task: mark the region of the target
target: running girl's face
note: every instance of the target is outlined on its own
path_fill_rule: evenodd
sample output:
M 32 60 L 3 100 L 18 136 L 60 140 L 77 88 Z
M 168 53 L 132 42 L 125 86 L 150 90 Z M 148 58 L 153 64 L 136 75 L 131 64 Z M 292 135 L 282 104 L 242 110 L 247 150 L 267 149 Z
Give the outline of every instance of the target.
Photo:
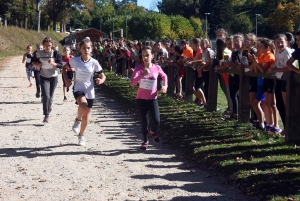
M 27 49 L 27 53 L 31 53 L 32 51 L 32 46 L 29 46 Z
M 201 42 L 201 46 L 200 44 L 201 48 L 201 49 L 206 50 L 208 46 L 208 44 L 206 42 L 202 41 Z
M 91 54 L 92 50 L 92 44 L 89 42 L 85 42 L 80 48 L 80 50 L 81 54 L 85 56 L 89 56 Z
M 230 50 L 233 50 L 234 49 L 233 42 L 232 40 L 226 40 L 225 45 L 226 43 L 226 47 Z
M 65 47 L 63 51 L 65 55 L 70 55 L 71 51 L 69 47 Z
M 283 37 L 277 37 L 275 40 L 275 45 L 276 49 L 280 50 L 278 51 L 283 51 L 287 46 L 287 40 Z
M 234 48 L 239 49 L 241 49 L 243 47 L 243 43 L 242 40 L 239 39 L 239 38 L 235 38 L 233 39 L 234 47 Z
M 258 46 L 258 51 L 262 54 L 266 54 L 270 49 L 270 48 L 265 46 L 264 44 L 260 42 Z
M 142 53 L 142 57 L 144 64 L 151 64 L 151 62 L 154 57 L 151 51 L 152 50 L 147 49 L 145 50 L 143 50 Z
M 43 44 L 44 50 L 45 52 L 49 53 L 52 49 L 53 43 L 51 42 L 46 42 Z

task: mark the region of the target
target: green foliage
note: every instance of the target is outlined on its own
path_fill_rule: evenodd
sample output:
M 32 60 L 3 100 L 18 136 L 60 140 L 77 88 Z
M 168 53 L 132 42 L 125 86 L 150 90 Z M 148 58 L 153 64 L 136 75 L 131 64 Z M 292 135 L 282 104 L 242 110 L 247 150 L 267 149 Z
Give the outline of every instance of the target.
M 179 38 L 181 39 L 185 38 L 189 38 L 189 39 L 194 37 L 195 33 L 194 32 L 194 28 L 191 24 L 190 21 L 182 16 L 178 15 L 171 17 L 171 30 L 178 34 Z
M 192 25 L 194 29 L 194 33 L 196 37 L 205 37 L 205 32 L 203 28 L 203 24 L 201 20 L 199 18 L 195 17 L 190 17 L 189 21 L 191 25 Z
M 231 25 L 231 31 L 234 33 L 243 33 L 245 34 L 251 32 L 252 28 L 253 30 L 253 25 L 248 15 L 243 14 L 235 17 Z

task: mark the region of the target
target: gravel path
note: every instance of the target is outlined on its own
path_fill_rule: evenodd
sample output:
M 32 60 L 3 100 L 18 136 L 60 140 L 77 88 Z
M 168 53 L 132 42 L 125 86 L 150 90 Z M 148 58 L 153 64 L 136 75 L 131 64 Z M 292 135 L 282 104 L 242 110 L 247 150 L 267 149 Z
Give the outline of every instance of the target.
M 83 147 L 77 146 L 77 138 L 71 129 L 77 110 L 72 94 L 68 92 L 68 102 L 63 102 L 61 74 L 55 95 L 52 112 L 50 116 L 50 123 L 43 125 L 42 105 L 40 99 L 35 98 L 35 87 L 29 88 L 24 66 L 21 62 L 22 57 L 11 57 L 4 65 L 0 73 L 0 110 L 1 114 L 0 119 L 1 137 L 0 146 L 0 200 L 8 201 L 27 200 L 79 200 L 98 201 L 111 200 L 162 200 L 185 201 L 236 200 L 240 201 L 249 200 L 238 190 L 225 184 L 221 179 L 211 178 L 208 173 L 197 168 L 192 164 L 176 156 L 175 151 L 161 145 L 153 145 L 145 152 L 138 149 L 141 142 L 140 126 L 133 119 L 127 116 L 125 111 L 118 106 L 117 102 L 98 93 L 91 119 L 86 134 L 87 146 Z

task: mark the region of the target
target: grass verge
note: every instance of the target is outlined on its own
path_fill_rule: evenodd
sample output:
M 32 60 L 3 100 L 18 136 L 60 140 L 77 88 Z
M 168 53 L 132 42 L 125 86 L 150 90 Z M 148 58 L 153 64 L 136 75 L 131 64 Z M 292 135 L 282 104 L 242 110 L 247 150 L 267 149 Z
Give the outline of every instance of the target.
M 227 183 L 232 183 L 239 187 L 245 194 L 265 200 L 281 201 L 282 200 L 300 200 L 300 171 L 299 167 L 300 163 L 298 154 L 299 150 L 297 146 L 286 144 L 284 139 L 278 136 L 255 130 L 250 124 L 239 124 L 236 122 L 227 120 L 221 112 L 217 112 L 209 113 L 193 104 L 183 101 L 176 101 L 166 95 L 159 95 L 159 103 L 161 115 L 161 134 L 164 139 L 164 144 L 182 149 L 185 157 L 194 161 L 203 169 L 210 170 L 216 174 L 227 177 Z M 105 90 L 111 97 L 117 99 L 119 103 L 127 109 L 128 113 L 138 118 L 138 113 L 136 109 L 135 96 L 138 88 L 129 86 L 129 82 L 118 77 L 115 77 L 113 73 L 107 73 L 107 78 Z M 226 106 L 223 99 L 223 104 L 218 104 L 218 106 Z

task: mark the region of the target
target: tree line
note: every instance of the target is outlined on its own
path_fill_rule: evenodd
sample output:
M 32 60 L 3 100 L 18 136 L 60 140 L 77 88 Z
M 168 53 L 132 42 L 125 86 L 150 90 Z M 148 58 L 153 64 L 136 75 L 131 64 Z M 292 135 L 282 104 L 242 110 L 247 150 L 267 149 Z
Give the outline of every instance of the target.
M 40 23 L 41 29 L 47 30 L 49 26 L 53 30 L 69 31 L 78 28 L 85 28 L 92 27 L 102 31 L 108 34 L 115 30 L 115 36 L 120 35 L 120 29 L 123 29 L 124 36 L 134 39 L 145 39 L 170 38 L 175 39 L 199 37 L 206 37 L 206 27 L 209 37 L 215 37 L 215 31 L 219 28 L 225 28 L 231 33 L 242 32 L 240 33 L 255 32 L 257 27 L 259 36 L 271 37 L 279 32 L 286 31 L 292 32 L 298 29 L 300 24 L 300 0 L 221 0 L 153 0 L 151 4 L 158 8 L 158 12 L 141 7 L 137 5 L 137 0 L 28 0 L 0 0 L 0 15 L 2 22 L 6 21 L 8 25 L 18 26 L 23 28 L 36 30 L 38 25 L 38 12 L 41 11 L 41 16 Z

